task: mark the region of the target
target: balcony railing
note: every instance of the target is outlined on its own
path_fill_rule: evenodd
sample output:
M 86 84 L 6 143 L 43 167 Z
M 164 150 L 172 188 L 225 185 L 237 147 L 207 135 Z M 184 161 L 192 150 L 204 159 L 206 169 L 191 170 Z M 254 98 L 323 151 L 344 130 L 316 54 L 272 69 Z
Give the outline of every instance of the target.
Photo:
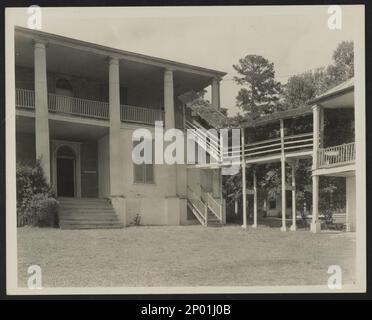
M 32 90 L 20 89 L 16 89 L 16 107 L 20 108 L 29 109 L 34 109 L 35 107 L 35 98 L 34 91 Z
M 54 94 L 48 93 L 48 110 L 53 112 L 70 114 L 99 119 L 109 119 L 109 107 L 108 103 L 104 102 L 84 99 Z
M 281 153 L 281 138 L 275 138 L 273 139 L 265 140 L 245 145 L 245 156 L 251 158 L 273 155 Z M 284 151 L 287 153 L 306 150 L 311 150 L 313 146 L 313 133 L 303 133 L 284 137 Z
M 350 164 L 355 162 L 355 142 L 351 143 L 325 148 L 318 150 L 318 168 L 326 168 L 333 167 L 341 165 Z
M 74 115 L 104 120 L 109 120 L 109 104 L 106 102 L 84 99 L 49 93 L 48 96 L 48 109 L 50 112 Z M 153 125 L 156 120 L 164 121 L 164 113 L 162 110 L 139 107 L 135 106 L 121 105 L 120 110 L 121 121 Z M 33 90 L 21 89 L 16 89 L 16 107 L 30 110 L 34 110 L 35 106 L 35 94 Z
M 164 121 L 164 113 L 162 110 L 158 109 L 153 109 L 134 106 L 126 105 L 121 105 L 120 108 L 121 121 L 128 122 L 141 123 L 143 124 L 154 125 L 155 121 Z

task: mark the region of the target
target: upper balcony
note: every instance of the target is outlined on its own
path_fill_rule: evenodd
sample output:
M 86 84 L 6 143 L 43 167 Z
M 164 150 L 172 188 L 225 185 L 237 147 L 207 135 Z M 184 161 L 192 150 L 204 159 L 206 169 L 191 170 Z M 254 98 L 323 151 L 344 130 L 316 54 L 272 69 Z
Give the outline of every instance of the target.
M 355 147 L 355 142 L 334 146 L 326 148 L 320 148 L 318 151 L 318 169 L 324 169 L 331 168 L 353 164 L 355 163 L 355 154 L 356 156 Z
M 56 94 L 48 93 L 48 111 L 54 113 L 97 119 L 104 120 L 109 120 L 109 106 L 108 102 L 105 102 L 79 98 Z M 155 121 L 164 121 L 164 110 L 146 108 L 127 105 L 120 105 L 121 110 L 120 111 L 121 121 L 149 125 L 154 125 Z M 35 95 L 33 90 L 21 89 L 16 88 L 16 107 L 27 110 L 35 110 Z
M 219 92 L 219 88 L 212 85 L 226 74 L 220 71 L 117 49 L 43 32 L 16 27 L 15 32 L 15 71 L 16 107 L 32 111 L 35 107 L 34 88 L 48 97 L 48 103 L 49 115 L 53 114 L 64 115 L 63 121 L 75 121 L 79 117 L 86 122 L 90 119 L 100 120 L 99 125 L 104 125 L 109 118 L 109 101 L 113 101 L 114 106 L 120 104 L 120 121 L 140 124 L 153 125 L 155 121 L 164 119 L 164 112 L 170 111 L 174 106 L 175 120 L 179 123 L 182 106 L 176 97 L 191 90 L 197 92 L 211 85 L 213 92 Z M 112 61 L 116 61 L 113 68 Z M 39 87 L 34 85 L 42 83 Z
M 283 155 L 287 158 L 300 158 L 313 157 L 316 151 L 316 163 L 315 168 L 322 170 L 322 174 L 327 174 L 324 169 L 336 172 L 346 167 L 350 168 L 355 162 L 356 151 L 354 139 L 353 118 L 353 108 L 346 108 L 331 110 L 322 110 L 320 125 L 315 127 L 316 132 L 314 132 L 313 117 L 313 111 L 311 107 L 309 107 L 281 112 L 260 118 L 254 121 L 247 121 L 244 126 L 246 135 L 245 136 L 244 155 L 246 164 L 262 163 L 266 163 L 274 161 L 279 161 Z M 241 151 L 235 151 L 235 159 L 241 156 Z M 319 140 L 315 146 L 314 136 L 318 136 Z

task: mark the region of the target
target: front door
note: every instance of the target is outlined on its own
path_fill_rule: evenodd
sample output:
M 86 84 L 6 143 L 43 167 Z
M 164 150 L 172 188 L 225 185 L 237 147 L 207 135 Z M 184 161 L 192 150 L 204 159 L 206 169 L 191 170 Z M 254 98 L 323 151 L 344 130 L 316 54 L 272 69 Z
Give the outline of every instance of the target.
M 75 197 L 75 171 L 74 164 L 75 160 L 71 158 L 57 158 L 57 193 L 59 197 Z

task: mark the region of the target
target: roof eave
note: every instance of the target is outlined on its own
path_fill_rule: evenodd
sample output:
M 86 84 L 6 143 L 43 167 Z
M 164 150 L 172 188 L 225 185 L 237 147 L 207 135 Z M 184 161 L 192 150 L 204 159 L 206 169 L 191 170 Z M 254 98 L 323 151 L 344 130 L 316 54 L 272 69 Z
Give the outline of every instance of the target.
M 110 55 L 111 54 L 119 58 L 130 58 L 156 65 L 175 70 L 188 72 L 197 72 L 205 76 L 220 78 L 224 77 L 227 73 L 223 71 L 216 70 L 202 67 L 165 59 L 146 55 L 105 46 L 81 40 L 76 39 L 54 34 L 30 29 L 18 26 L 15 26 L 15 31 L 28 35 L 33 35 L 45 39 L 46 41 L 53 40 L 62 44 L 67 44 L 69 43 L 88 48 L 93 48 L 102 54 Z
M 323 96 L 320 96 L 308 101 L 307 104 L 314 104 L 318 103 L 323 102 L 330 99 L 343 95 L 349 92 L 354 90 L 354 85 L 351 85 L 351 86 L 344 88 L 341 89 L 337 91 L 322 95 Z

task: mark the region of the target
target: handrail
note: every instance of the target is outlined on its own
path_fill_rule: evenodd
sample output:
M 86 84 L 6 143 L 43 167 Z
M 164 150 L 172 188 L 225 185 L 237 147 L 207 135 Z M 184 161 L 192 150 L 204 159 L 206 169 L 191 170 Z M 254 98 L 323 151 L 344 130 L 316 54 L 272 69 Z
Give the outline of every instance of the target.
M 318 168 L 327 168 L 336 166 L 340 165 L 349 164 L 355 162 L 355 142 L 334 146 L 326 148 L 322 148 L 318 150 Z
M 191 134 L 198 138 L 202 139 L 205 144 L 206 145 L 203 145 L 197 141 L 199 145 L 201 145 L 205 150 L 210 152 L 210 154 L 218 161 L 222 160 L 221 159 L 221 153 L 219 148 L 219 144 L 213 140 L 213 137 L 211 140 L 211 135 L 208 134 L 201 129 L 200 129 L 193 124 L 188 121 L 186 121 L 186 128 L 188 129 L 192 129 Z
M 109 103 L 107 102 L 75 97 L 66 96 L 54 93 L 48 93 L 48 110 L 52 112 L 76 115 L 81 116 L 105 120 L 109 120 Z M 120 105 L 120 113 L 121 121 L 128 122 L 132 122 L 153 125 L 156 120 L 164 121 L 164 111 L 159 109 L 153 109 L 142 107 L 126 105 Z M 35 109 L 35 94 L 34 90 L 16 88 L 16 107 L 26 109 Z
M 24 89 L 20 89 L 16 88 L 15 93 L 16 91 L 16 107 L 22 108 L 33 109 L 34 109 L 35 105 L 35 98 L 34 91 L 32 90 Z
M 208 208 L 198 195 L 189 187 L 191 186 L 187 186 L 187 194 L 188 204 L 192 206 L 194 208 L 195 212 L 193 211 L 194 214 L 199 221 L 203 226 L 207 226 L 208 220 Z M 199 209 L 198 206 L 202 206 Z
M 280 137 L 278 138 L 274 138 L 260 141 L 252 143 L 249 143 L 245 144 L 245 147 L 248 148 L 252 146 L 254 146 L 268 143 L 273 142 L 279 141 L 281 140 Z
M 109 104 L 106 102 L 92 100 L 66 96 L 52 93 L 48 93 L 48 110 L 54 112 L 58 112 L 71 114 L 76 115 L 80 115 L 88 117 L 103 119 L 107 120 L 109 117 Z
M 153 109 L 128 105 L 120 105 L 120 113 L 121 121 L 128 122 L 142 123 L 145 124 L 154 125 L 155 121 L 164 121 L 164 111 L 159 109 Z
M 214 215 L 218 218 L 221 223 L 222 220 L 222 210 L 223 208 L 222 203 L 220 203 L 214 198 L 210 192 L 208 192 L 206 193 L 207 197 L 207 203 L 208 207 Z
M 282 149 L 282 144 L 280 138 L 271 139 L 265 140 L 251 144 L 245 144 L 245 157 L 249 157 L 262 155 L 266 155 L 280 153 Z M 284 137 L 284 151 L 287 151 L 297 149 L 307 149 L 313 146 L 313 142 L 312 133 L 301 133 L 303 134 L 298 134 Z
M 219 140 L 218 136 L 213 136 L 215 135 L 204 133 L 208 131 L 207 129 L 206 129 L 201 125 L 195 121 L 196 122 L 191 122 L 187 120 L 184 122 L 186 123 L 186 127 L 190 129 L 194 129 L 202 131 L 205 135 L 209 137 L 211 141 L 212 141 L 216 144 L 219 145 Z M 210 131 L 209 132 L 210 134 Z

